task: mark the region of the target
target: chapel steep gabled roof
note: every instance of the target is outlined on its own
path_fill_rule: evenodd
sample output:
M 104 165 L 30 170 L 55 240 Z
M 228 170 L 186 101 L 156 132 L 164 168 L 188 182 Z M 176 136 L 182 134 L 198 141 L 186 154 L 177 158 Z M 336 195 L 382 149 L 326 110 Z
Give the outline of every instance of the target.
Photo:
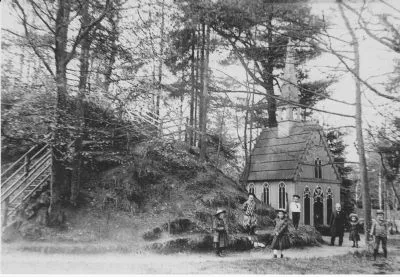
M 322 128 L 318 124 L 309 122 L 293 122 L 289 132 L 285 134 L 280 134 L 277 127 L 264 129 L 258 138 L 252 153 L 248 179 L 249 182 L 254 181 L 289 180 L 295 180 L 299 166 L 301 163 L 308 144 L 312 138 L 313 134 L 317 133 L 318 135 L 322 135 Z M 330 162 L 333 162 L 332 158 L 329 153 L 329 149 L 325 149 L 327 150 Z M 337 177 L 340 176 L 334 166 Z M 325 148 L 328 146 L 325 143 Z

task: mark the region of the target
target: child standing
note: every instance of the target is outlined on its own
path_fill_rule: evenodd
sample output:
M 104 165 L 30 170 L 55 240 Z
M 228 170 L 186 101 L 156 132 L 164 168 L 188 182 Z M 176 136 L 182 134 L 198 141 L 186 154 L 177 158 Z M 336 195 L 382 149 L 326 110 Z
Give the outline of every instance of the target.
M 293 224 L 295 229 L 297 230 L 299 225 L 301 209 L 301 204 L 299 203 L 300 197 L 299 195 L 293 195 L 293 202 L 291 202 L 290 207 L 290 209 L 292 217 Z
M 277 258 L 278 250 L 280 251 L 280 257 L 283 258 L 283 250 L 287 249 L 290 247 L 290 243 L 288 233 L 288 221 L 286 217 L 286 210 L 280 208 L 277 212 L 277 217 L 275 221 L 274 237 L 272 242 L 271 247 L 273 250 L 274 256 L 272 257 Z
M 216 255 L 222 257 L 223 255 L 223 251 L 228 245 L 228 236 L 227 234 L 228 230 L 225 218 L 226 211 L 223 209 L 218 209 L 215 215 L 214 214 L 213 227 L 214 236 L 213 237 L 214 247 L 216 250 Z
M 357 214 L 353 213 L 351 214 L 350 215 L 350 225 L 349 232 L 350 230 L 349 240 L 353 242 L 353 243 L 352 247 L 357 247 L 358 249 L 358 241 L 360 241 L 359 228 L 359 219 Z
M 382 243 L 382 247 L 385 259 L 386 257 L 387 259 L 387 242 L 388 224 L 386 220 L 384 218 L 384 211 L 382 210 L 377 210 L 376 215 L 376 220 L 374 220 L 372 225 L 370 234 L 373 238 L 375 240 L 374 259 L 375 260 L 378 253 L 379 245 L 381 241 Z
M 245 212 L 243 221 L 243 225 L 246 231 L 249 235 L 255 235 L 255 229 L 257 225 L 257 220 L 255 212 L 256 210 L 256 204 L 254 199 L 255 197 L 253 193 L 249 193 L 248 198 L 248 199 L 243 205 L 243 211 Z

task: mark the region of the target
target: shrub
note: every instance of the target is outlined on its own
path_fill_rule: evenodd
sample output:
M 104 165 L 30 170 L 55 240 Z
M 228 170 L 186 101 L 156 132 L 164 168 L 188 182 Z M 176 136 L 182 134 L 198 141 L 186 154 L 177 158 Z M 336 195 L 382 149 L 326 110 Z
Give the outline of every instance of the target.
M 316 228 L 316 229 L 321 235 L 325 236 L 329 236 L 331 235 L 330 226 L 326 225 L 318 225 L 314 227 Z
M 274 235 L 272 230 L 269 232 L 261 234 L 257 234 L 257 237 L 258 241 L 264 243 L 266 245 L 270 245 L 272 242 Z
M 160 238 L 161 236 L 162 230 L 158 227 L 157 227 L 152 230 L 146 232 L 143 236 L 144 239 L 147 240 L 155 240 Z
M 209 213 L 201 211 L 196 211 L 195 214 L 195 218 L 202 222 L 207 223 L 211 222 L 210 221 L 211 218 L 212 220 L 212 215 Z
M 203 237 L 196 240 L 193 240 L 189 241 L 189 245 L 190 245 L 192 250 L 197 251 L 208 251 L 213 249 L 213 236 L 209 235 L 207 235 Z
M 318 245 L 323 242 L 323 240 L 321 234 L 312 226 L 300 226 L 297 230 L 293 229 L 290 230 L 289 235 L 290 241 L 292 246 L 295 247 L 313 246 Z
M 172 234 L 177 234 L 185 232 L 192 230 L 195 226 L 195 224 L 188 219 L 176 219 L 170 223 L 170 230 Z
M 229 249 L 234 250 L 242 251 L 249 250 L 253 248 L 253 244 L 252 241 L 249 240 L 247 236 L 245 237 L 233 237 L 229 245 Z
M 260 216 L 268 216 L 270 218 L 275 218 L 276 216 L 275 210 L 271 207 L 265 206 L 261 206 L 255 210 L 255 213 Z
M 274 226 L 274 219 L 271 218 L 267 216 L 258 216 L 257 218 L 258 226 L 261 227 L 265 227 Z

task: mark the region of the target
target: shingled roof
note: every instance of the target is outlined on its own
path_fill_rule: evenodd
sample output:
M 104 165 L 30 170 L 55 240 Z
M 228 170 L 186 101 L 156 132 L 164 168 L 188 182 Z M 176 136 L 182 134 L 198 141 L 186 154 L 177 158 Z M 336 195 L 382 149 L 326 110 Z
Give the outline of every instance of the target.
M 288 134 L 280 135 L 278 131 L 279 127 L 264 129 L 258 138 L 252 154 L 250 167 L 249 170 L 248 181 L 267 180 L 292 180 L 295 178 L 296 170 L 306 149 L 307 143 L 311 138 L 313 133 L 318 132 L 318 133 L 322 130 L 319 124 L 307 122 L 292 122 L 293 124 Z

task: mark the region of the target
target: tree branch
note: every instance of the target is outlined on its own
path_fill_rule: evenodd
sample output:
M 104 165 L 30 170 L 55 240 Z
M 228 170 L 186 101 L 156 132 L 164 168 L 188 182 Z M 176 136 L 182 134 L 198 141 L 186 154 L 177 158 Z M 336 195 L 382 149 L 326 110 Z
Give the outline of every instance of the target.
M 110 0 L 107 0 L 105 6 L 104 10 L 100 16 L 96 19 L 91 22 L 88 26 L 83 26 L 83 29 L 81 28 L 74 42 L 71 50 L 67 56 L 66 59 L 66 65 L 72 59 L 75 54 L 77 46 L 81 43 L 80 42 L 84 36 L 88 35 L 88 34 L 97 24 L 102 21 L 109 11 L 110 4 Z
M 54 73 L 49 64 L 44 58 L 33 42 L 28 30 L 27 23 L 27 18 L 26 14 L 24 10 L 20 4 L 18 0 L 14 0 L 14 2 L 18 8 L 21 12 L 23 16 L 22 21 L 25 33 L 25 35 L 30 45 L 35 53 L 43 63 L 47 70 L 48 70 L 52 77 L 55 77 Z
M 49 30 L 51 33 L 55 34 L 55 31 L 43 17 L 41 16 L 40 12 L 44 13 L 43 12 L 40 8 L 35 2 L 36 1 L 30 1 L 31 4 L 35 13 L 44 24 Z M 38 8 L 40 11 L 39 13 L 38 9 L 37 11 Z M 46 2 L 45 0 L 44 2 Z

